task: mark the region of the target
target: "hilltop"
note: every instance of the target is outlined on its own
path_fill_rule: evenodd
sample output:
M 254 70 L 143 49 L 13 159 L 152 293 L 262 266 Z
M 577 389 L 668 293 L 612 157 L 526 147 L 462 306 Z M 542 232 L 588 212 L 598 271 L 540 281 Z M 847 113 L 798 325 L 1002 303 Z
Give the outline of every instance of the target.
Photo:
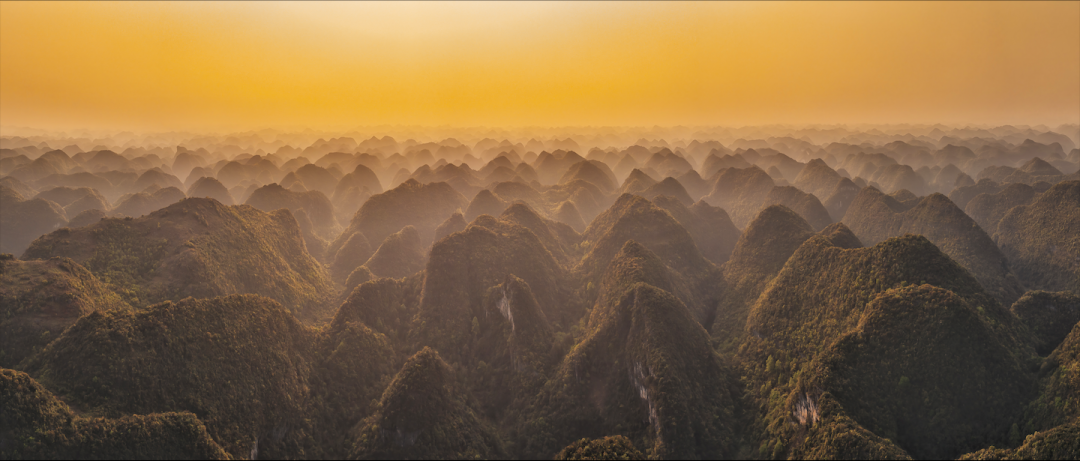
M 371 245 L 380 245 L 385 238 L 408 225 L 414 226 L 419 234 L 421 244 L 427 246 L 433 239 L 435 229 L 455 212 L 467 208 L 468 200 L 448 184 L 441 182 L 422 184 L 414 180 L 408 180 L 393 189 L 373 196 L 361 207 L 345 230 L 330 247 L 330 252 L 335 253 L 354 232 L 362 232 Z
M 355 433 L 353 447 L 348 456 L 355 459 L 380 459 L 387 458 L 410 459 L 449 459 L 483 457 L 500 457 L 505 455 L 498 439 L 492 430 L 479 420 L 468 406 L 455 382 L 453 372 L 434 349 L 424 348 L 407 361 L 384 392 L 373 415 L 366 419 Z
M 131 309 L 120 298 L 82 266 L 67 258 L 54 258 L 47 260 L 23 261 L 15 260 L 9 255 L 0 255 L 0 367 L 14 367 L 27 357 L 40 350 L 81 317 L 95 311 L 106 311 L 114 309 Z
M 0 455 L 5 459 L 165 459 L 181 458 L 226 460 L 230 457 L 209 435 L 203 423 L 194 415 L 188 412 L 175 412 L 125 416 L 114 419 L 79 417 L 66 405 L 24 372 L 0 368 Z
M 720 271 L 702 256 L 689 232 L 668 213 L 642 197 L 624 193 L 610 209 L 599 216 L 591 223 L 582 236 L 584 246 L 588 247 L 588 252 L 573 271 L 582 280 L 586 282 L 586 299 L 591 302 L 596 292 L 588 288 L 588 283 L 598 286 L 603 273 L 628 240 L 634 240 L 656 254 L 678 276 L 676 289 L 672 290 L 691 310 L 699 321 L 707 322 L 718 295 L 717 282 L 720 278 Z
M 797 249 L 755 304 L 746 323 L 747 339 L 738 351 L 761 403 L 767 402 L 765 422 L 794 410 L 802 428 L 815 424 L 814 407 L 823 392 L 829 392 L 853 420 L 877 436 L 892 439 L 907 452 L 919 457 L 956 456 L 989 440 L 1004 438 L 1019 406 L 1031 390 L 1031 377 L 1026 372 L 1035 354 L 1026 328 L 981 288 L 976 279 L 922 236 L 906 235 L 863 249 L 842 249 L 819 237 L 813 237 Z M 789 446 L 801 439 L 804 429 L 770 425 L 759 428 L 761 436 Z M 946 419 L 930 420 L 938 408 L 951 408 Z M 931 401 L 922 400 L 920 389 L 938 389 Z M 989 402 L 975 395 L 994 395 Z M 973 385 L 979 386 L 976 394 L 966 390 Z M 943 347 L 953 353 L 940 354 Z
M 944 252 L 971 272 L 987 291 L 1008 306 L 1022 295 L 1024 289 L 1010 269 L 1008 261 L 984 230 L 970 217 L 943 195 L 934 193 L 913 203 L 910 208 L 892 197 L 885 195 L 870 186 L 861 191 L 842 220 L 865 245 L 873 245 L 888 238 L 910 233 L 923 235 Z
M 299 427 L 303 411 L 313 336 L 287 311 L 272 300 L 255 295 L 238 295 L 202 300 L 186 299 L 177 303 L 167 302 L 134 312 L 119 310 L 91 313 L 80 320 L 26 364 L 28 372 L 67 401 L 88 412 L 114 418 L 126 415 L 170 411 L 188 411 L 200 417 L 212 437 L 232 456 L 248 456 L 254 448 L 265 456 L 280 456 L 289 440 L 273 434 L 281 427 Z
M 297 223 L 287 209 L 266 213 L 247 205 L 227 207 L 212 199 L 190 198 L 140 218 L 109 218 L 83 228 L 58 230 L 37 240 L 23 255 L 23 260 L 42 259 L 58 256 L 68 257 L 83 265 L 131 305 L 140 307 L 166 300 L 178 300 L 188 296 L 206 298 L 234 293 L 257 293 L 277 300 L 301 318 L 311 321 L 327 317 L 326 304 L 334 293 L 326 269 L 308 254 Z
M 27 199 L 17 192 L 5 186 L 0 186 L 0 208 L 3 212 L 0 216 L 0 253 L 22 254 L 31 243 L 40 236 L 62 227 L 67 224 L 67 217 L 63 208 L 57 203 L 39 198 Z
M 643 246 L 632 241 L 626 243 L 603 276 L 598 300 L 592 311 L 584 339 L 569 353 L 536 400 L 537 414 L 530 419 L 542 418 L 545 422 L 526 435 L 525 456 L 551 456 L 558 449 L 581 437 L 599 437 L 604 434 L 619 433 L 626 436 L 654 458 L 716 457 L 730 454 L 734 432 L 732 422 L 733 402 L 725 370 L 709 345 L 708 335 L 681 301 L 666 290 L 657 286 L 671 287 L 670 275 L 659 259 Z
M 1080 226 L 1080 181 L 1065 181 L 1055 185 L 1037 197 L 1031 204 L 1012 208 L 999 222 L 994 239 L 1020 279 L 1030 288 L 1039 290 L 1080 292 L 1080 232 L 1075 232 Z

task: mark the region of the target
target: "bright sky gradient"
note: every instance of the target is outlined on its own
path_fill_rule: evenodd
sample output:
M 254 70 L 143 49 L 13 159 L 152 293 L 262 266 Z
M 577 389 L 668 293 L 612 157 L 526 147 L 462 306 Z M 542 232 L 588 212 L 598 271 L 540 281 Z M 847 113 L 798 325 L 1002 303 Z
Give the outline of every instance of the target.
M 489 3 L 297 3 L 271 2 L 114 3 L 0 2 L 0 125 L 59 129 L 202 130 L 306 127 L 329 129 L 388 124 L 475 126 L 629 126 L 887 123 L 1059 124 L 1080 122 L 1080 2 L 718 3 Z

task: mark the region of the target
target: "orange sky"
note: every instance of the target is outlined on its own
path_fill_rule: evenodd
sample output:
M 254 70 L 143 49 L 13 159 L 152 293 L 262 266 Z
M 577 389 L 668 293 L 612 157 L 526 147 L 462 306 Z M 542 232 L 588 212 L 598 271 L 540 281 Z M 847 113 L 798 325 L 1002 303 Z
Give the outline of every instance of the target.
M 0 4 L 0 125 L 59 129 L 202 130 L 305 127 L 333 129 L 386 124 L 451 125 L 455 126 L 728 125 L 838 123 L 896 123 L 1059 124 L 1080 122 L 1080 2 L 738 3 L 438 3 L 213 3 L 118 3 L 4 2 Z

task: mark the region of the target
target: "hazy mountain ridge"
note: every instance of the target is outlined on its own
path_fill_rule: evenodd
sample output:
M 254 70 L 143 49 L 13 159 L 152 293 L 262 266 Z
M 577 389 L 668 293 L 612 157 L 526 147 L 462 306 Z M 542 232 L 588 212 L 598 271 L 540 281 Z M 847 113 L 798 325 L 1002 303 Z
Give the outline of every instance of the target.
M 108 142 L 58 151 L 23 138 L 0 138 L 5 249 L 11 234 L 29 246 L 21 261 L 1 261 L 0 298 L 18 311 L 4 329 L 46 311 L 56 322 L 10 334 L 20 358 L 3 366 L 25 368 L 37 385 L 79 411 L 45 433 L 59 434 L 54 449 L 23 443 L 4 456 L 88 456 L 87 445 L 154 458 L 157 446 L 108 434 L 116 428 L 149 427 L 179 452 L 201 457 L 553 457 L 605 456 L 783 458 L 1076 456 L 1075 327 L 1074 175 L 1079 157 L 1032 130 L 949 130 L 944 126 L 893 131 L 805 130 L 775 137 L 704 130 L 692 140 L 649 135 L 614 143 L 619 137 L 521 139 L 497 134 L 483 139 L 319 136 L 318 140 L 265 142 L 266 133 L 224 143 L 207 137 L 180 147 L 115 147 Z M 91 425 L 77 422 L 90 415 L 111 417 Z

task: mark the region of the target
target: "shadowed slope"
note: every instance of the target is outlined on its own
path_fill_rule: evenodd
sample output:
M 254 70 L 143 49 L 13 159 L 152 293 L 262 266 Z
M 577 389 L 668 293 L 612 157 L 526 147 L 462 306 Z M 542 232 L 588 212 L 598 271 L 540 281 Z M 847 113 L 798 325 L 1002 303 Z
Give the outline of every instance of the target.
M 485 426 L 468 407 L 456 384 L 452 370 L 432 348 L 424 348 L 406 362 L 382 395 L 375 413 L 364 421 L 354 437 L 354 445 L 349 457 L 353 459 L 382 459 L 387 458 L 410 459 L 443 459 L 499 457 L 503 455 L 501 444 L 491 429 Z
M 994 238 L 1018 275 L 1031 289 L 1080 292 L 1080 211 L 1080 181 L 1066 181 L 1057 184 L 1037 197 L 1030 205 L 1016 207 L 1010 210 L 999 223 Z
M 29 362 L 28 371 L 71 403 L 113 418 L 128 414 L 167 411 L 191 411 L 204 420 L 211 435 L 233 456 L 248 456 L 254 445 L 267 456 L 282 456 L 282 438 L 270 436 L 281 427 L 297 427 L 301 420 L 307 385 L 312 335 L 275 301 L 255 295 L 237 295 L 204 300 L 187 299 L 177 303 L 165 302 L 134 313 L 125 311 L 96 312 L 84 317 Z
M 851 418 L 878 436 L 892 439 L 917 457 L 954 456 L 992 439 L 1003 437 L 1032 384 L 1025 370 L 1034 358 L 1027 329 L 985 292 L 971 275 L 921 236 L 906 235 L 865 249 L 842 249 L 817 236 L 800 246 L 755 304 L 746 325 L 748 336 L 739 353 L 751 377 L 751 390 L 761 386 L 757 399 L 767 403 L 765 422 L 792 414 L 804 429 L 815 424 L 814 408 L 822 392 L 830 392 Z M 762 432 L 787 444 L 798 439 L 801 429 L 784 425 L 764 427 Z M 937 389 L 925 397 L 921 389 Z M 938 408 L 951 409 L 936 417 Z M 924 285 L 904 288 L 910 283 Z
M 631 241 L 625 245 L 604 275 L 600 297 L 592 311 L 586 336 L 570 353 L 536 401 L 537 415 L 547 422 L 527 437 L 526 456 L 548 456 L 578 437 L 593 437 L 618 432 L 648 448 L 650 456 L 662 458 L 714 457 L 727 455 L 733 447 L 733 400 L 728 379 L 717 357 L 709 346 L 708 336 L 681 301 L 660 286 L 671 287 L 670 275 L 660 260 L 643 246 Z
M 188 412 L 125 416 L 118 419 L 90 418 L 77 417 L 64 403 L 25 373 L 8 369 L 0 369 L 0 455 L 5 459 L 172 459 L 179 458 L 202 459 L 229 459 L 228 454 L 211 438 L 202 422 L 194 415 Z
M 888 238 L 909 233 L 924 235 L 940 249 L 967 269 L 976 277 L 988 292 L 1007 305 L 1018 299 L 1024 290 L 1020 283 L 1010 270 L 1004 255 L 979 225 L 943 195 L 935 193 L 922 199 L 908 210 L 893 198 L 882 194 L 874 188 L 869 187 L 862 190 L 842 220 L 864 244 L 873 245 Z

